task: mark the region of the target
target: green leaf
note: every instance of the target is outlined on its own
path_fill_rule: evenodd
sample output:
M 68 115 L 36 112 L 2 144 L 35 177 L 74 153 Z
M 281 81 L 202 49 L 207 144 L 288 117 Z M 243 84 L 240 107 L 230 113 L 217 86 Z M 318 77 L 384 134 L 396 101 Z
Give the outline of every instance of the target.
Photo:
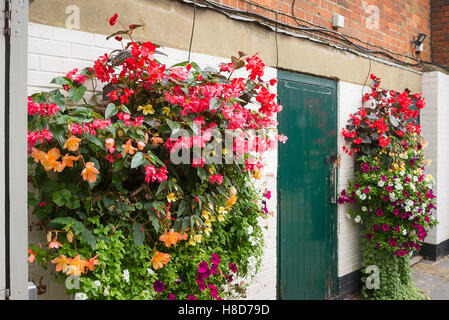
M 177 215 L 179 216 L 183 215 L 187 208 L 187 204 L 185 200 L 181 200 L 179 204 L 178 213 Z
M 85 134 L 84 137 L 90 142 L 96 145 L 102 149 L 102 150 L 106 150 L 105 143 L 102 142 L 97 136 L 89 134 Z
M 172 131 L 174 131 L 180 128 L 180 127 L 178 123 L 171 120 L 167 118 L 166 117 L 166 122 Z
M 69 98 L 75 103 L 82 99 L 87 89 L 85 86 L 81 86 L 77 88 L 74 88 L 76 87 L 70 89 L 69 92 Z
M 185 231 L 188 227 L 190 222 L 190 217 L 185 217 L 183 220 L 182 225 L 181 232 L 182 234 L 184 230 Z
M 82 239 L 86 242 L 91 246 L 92 250 L 95 250 L 96 246 L 96 239 L 92 232 L 88 229 L 84 228 L 84 229 L 81 234 Z
M 122 160 L 116 160 L 112 165 L 112 171 L 117 172 L 115 171 L 120 171 L 124 166 L 124 159 L 120 159 Z
M 54 123 L 50 123 L 49 126 L 49 128 L 52 133 L 54 139 L 59 143 L 61 148 L 64 146 L 66 139 L 66 133 L 65 128 L 63 125 L 59 125 Z
M 66 85 L 70 85 L 72 84 L 72 80 L 70 78 L 66 77 L 55 77 L 57 78 L 53 78 L 51 82 L 53 84 Z
M 167 184 L 167 180 L 163 180 L 165 181 L 162 181 L 159 185 L 155 195 L 157 195 L 165 188 Z
M 143 244 L 144 238 L 145 237 L 142 225 L 140 223 L 134 222 L 132 226 L 133 232 L 133 238 L 135 246 L 137 247 Z
M 150 222 L 151 220 L 152 225 L 156 232 L 158 232 L 159 228 L 159 221 L 157 217 L 155 216 L 154 212 L 150 210 L 150 211 L 147 212 L 149 217 Z
M 133 157 L 131 163 L 131 168 L 136 168 L 140 166 L 144 163 L 144 159 L 143 154 L 142 152 L 137 152 Z
M 179 232 L 181 228 L 182 224 L 182 223 L 181 219 L 177 219 L 174 224 L 173 228 L 175 232 Z
M 206 170 L 204 168 L 200 167 L 198 167 L 197 170 L 198 177 L 202 180 L 206 180 L 205 179 L 207 176 Z
M 59 90 L 58 89 L 50 92 L 49 93 L 49 102 L 54 103 L 61 108 L 61 112 L 64 112 L 65 110 L 66 103 L 65 100 L 65 96 L 61 94 Z
M 114 103 L 109 103 L 105 111 L 105 118 L 108 119 L 114 116 L 118 113 L 119 109 L 118 108 Z

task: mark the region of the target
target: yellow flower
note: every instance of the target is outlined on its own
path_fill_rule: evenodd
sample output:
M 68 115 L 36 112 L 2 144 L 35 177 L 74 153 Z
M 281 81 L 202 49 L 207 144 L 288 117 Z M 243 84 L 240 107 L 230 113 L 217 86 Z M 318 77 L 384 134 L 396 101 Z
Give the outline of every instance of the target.
M 213 230 L 209 227 L 208 227 L 204 229 L 204 233 L 205 232 L 207 236 L 210 236 L 210 234 L 212 231 Z
M 196 245 L 196 243 L 193 237 L 190 237 L 187 243 L 186 244 L 194 246 Z
M 170 108 L 168 107 L 163 107 L 162 109 L 164 114 L 168 117 L 170 113 Z
M 261 179 L 262 175 L 261 177 L 261 173 L 260 170 L 256 168 L 253 172 L 252 174 L 255 179 Z
M 219 207 L 217 211 L 219 214 L 226 214 L 227 212 L 227 210 L 223 207 Z
M 170 202 L 175 202 L 177 200 L 175 195 L 174 193 L 170 193 L 169 195 L 168 193 L 167 200 L 170 204 Z
M 223 222 L 224 221 L 224 217 L 220 214 L 218 216 L 217 214 L 217 219 L 219 222 Z
M 202 213 L 202 217 L 206 219 L 208 219 L 210 215 L 210 214 L 211 213 L 206 210 L 205 209 Z
M 139 106 L 137 110 L 140 111 L 144 110 L 143 111 L 143 114 L 146 115 L 150 114 L 154 114 L 155 112 L 152 105 L 150 104 L 148 104 L 144 106 Z
M 204 222 L 205 225 L 209 227 L 211 226 L 211 221 L 208 219 L 207 218 Z
M 194 240 L 198 243 L 200 243 L 202 241 L 203 237 L 202 235 L 198 234 L 197 233 L 194 237 Z

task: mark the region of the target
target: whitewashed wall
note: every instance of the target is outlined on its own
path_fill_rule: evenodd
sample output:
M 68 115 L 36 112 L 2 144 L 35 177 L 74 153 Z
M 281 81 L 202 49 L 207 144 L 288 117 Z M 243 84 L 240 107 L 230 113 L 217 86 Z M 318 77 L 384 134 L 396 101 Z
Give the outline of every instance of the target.
M 362 92 L 363 86 L 339 81 L 338 86 L 339 112 L 338 117 L 338 146 L 340 158 L 340 164 L 338 182 L 338 188 L 339 192 L 347 187 L 347 181 L 353 177 L 354 167 L 353 157 L 342 151 L 342 147 L 346 145 L 343 137 L 340 133 L 341 128 L 345 127 L 347 119 L 349 119 L 349 114 L 357 112 L 362 102 Z M 360 226 L 356 224 L 353 220 L 349 220 L 345 215 L 349 208 L 348 204 L 338 205 L 338 276 L 340 277 L 357 270 L 361 268 L 361 257 Z M 369 88 L 365 87 L 363 92 L 368 92 Z
M 113 49 L 122 48 L 118 41 L 112 40 L 106 41 L 104 35 L 95 34 L 33 23 L 29 23 L 28 78 L 28 94 L 48 90 L 51 79 L 55 77 L 64 75 L 69 71 L 75 68 L 81 69 L 85 67 L 92 67 L 96 58 L 109 52 Z M 262 189 L 268 188 L 272 193 L 272 198 L 267 202 L 268 209 L 275 214 L 262 223 L 268 227 L 266 230 L 265 247 L 262 268 L 248 289 L 248 299 L 276 299 L 276 198 L 277 152 L 269 152 L 266 156 L 264 162 L 266 166 L 263 173 L 263 179 L 259 184 Z M 38 296 L 39 299 L 58 299 L 65 298 L 64 287 L 50 281 L 50 272 L 44 272 L 38 267 L 30 265 L 30 280 L 36 284 L 46 286 L 46 294 Z M 160 48 L 168 56 L 158 56 L 159 61 L 169 66 L 188 59 L 188 51 L 166 48 Z M 217 68 L 219 63 L 230 62 L 228 58 L 221 58 L 192 52 L 191 60 L 196 62 L 203 68 L 207 66 Z M 44 234 L 34 227 L 30 235 L 30 243 L 36 243 L 44 240 Z M 264 79 L 277 78 L 277 71 L 273 68 L 266 68 Z M 30 222 L 36 221 L 34 217 L 30 216 Z M 240 69 L 238 73 L 246 73 Z
M 421 115 L 422 135 L 429 143 L 428 147 L 425 149 L 426 157 L 432 160 L 429 170 L 431 175 L 436 179 L 435 193 L 437 197 L 437 210 L 433 210 L 439 223 L 430 233 L 425 241 L 432 244 L 438 244 L 449 239 L 449 124 L 449 75 L 436 71 L 423 74 L 422 84 L 423 94 L 426 101 L 426 107 L 422 110 Z

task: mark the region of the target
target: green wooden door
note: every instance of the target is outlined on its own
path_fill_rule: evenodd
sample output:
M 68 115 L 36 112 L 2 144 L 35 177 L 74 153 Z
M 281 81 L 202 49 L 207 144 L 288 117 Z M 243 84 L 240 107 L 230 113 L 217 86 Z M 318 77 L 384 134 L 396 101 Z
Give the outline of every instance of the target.
M 279 132 L 288 135 L 288 142 L 279 146 L 278 181 L 278 299 L 326 299 L 336 294 L 336 228 L 337 210 L 335 202 L 336 170 L 329 156 L 337 154 L 337 98 L 335 81 L 282 71 L 278 72 L 278 96 L 283 109 L 279 117 Z

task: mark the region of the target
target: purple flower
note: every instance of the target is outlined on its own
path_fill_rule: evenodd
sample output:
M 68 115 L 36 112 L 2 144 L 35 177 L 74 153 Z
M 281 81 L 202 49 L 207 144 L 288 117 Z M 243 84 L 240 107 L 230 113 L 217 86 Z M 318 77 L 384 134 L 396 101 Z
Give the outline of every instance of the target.
M 387 192 L 391 192 L 393 190 L 392 186 L 387 185 L 385 188 L 385 189 Z
M 373 166 L 372 169 L 373 171 L 377 171 L 378 167 L 377 169 L 377 166 Z
M 369 164 L 365 163 L 362 168 L 363 172 L 366 172 L 370 170 L 370 168 Z
M 404 250 L 401 249 L 397 251 L 398 256 L 403 257 L 405 254 Z
M 165 286 L 163 282 L 158 280 L 157 280 L 153 283 L 153 287 L 156 292 L 160 293 L 164 291 L 165 290 Z
M 209 269 L 207 262 L 203 260 L 199 265 L 198 268 L 198 272 L 201 273 L 206 273 Z
M 216 253 L 213 253 L 211 257 L 211 263 L 218 265 L 219 265 L 221 261 L 219 257 Z
M 382 228 L 383 231 L 388 231 L 390 226 L 387 224 L 383 224 L 381 228 Z
M 181 283 L 182 282 L 182 278 L 180 275 L 179 278 L 175 281 L 175 285 L 176 283 L 177 285 Z
M 210 268 L 210 274 L 213 275 L 217 273 L 218 269 L 218 265 L 214 264 L 212 264 Z
M 370 189 L 368 185 L 363 191 L 365 193 L 369 193 Z
M 230 263 L 229 268 L 233 273 L 237 273 L 238 269 L 237 270 L 237 265 L 234 263 Z
M 187 300 L 197 300 L 197 298 L 193 295 L 188 295 Z
M 371 233 L 367 233 L 366 236 L 367 239 L 370 240 L 372 239 L 372 234 Z
M 396 217 L 399 213 L 399 210 L 400 209 L 396 208 L 393 210 L 393 213 Z
M 386 182 L 385 181 L 387 180 L 385 175 L 382 175 L 381 177 L 382 181 Z
M 169 300 L 175 300 L 176 298 L 174 294 L 170 293 L 169 294 Z
M 382 209 L 378 208 L 377 212 L 376 210 L 376 215 L 380 217 L 384 216 L 383 215 L 383 213 Z
M 373 225 L 373 230 L 377 232 L 379 230 L 379 226 L 376 224 Z
M 395 239 L 391 238 L 388 240 L 388 241 L 391 247 L 397 247 L 397 244 Z
M 217 298 L 218 294 L 218 290 L 213 284 L 209 284 L 208 287 L 210 289 L 210 293 L 213 298 Z

